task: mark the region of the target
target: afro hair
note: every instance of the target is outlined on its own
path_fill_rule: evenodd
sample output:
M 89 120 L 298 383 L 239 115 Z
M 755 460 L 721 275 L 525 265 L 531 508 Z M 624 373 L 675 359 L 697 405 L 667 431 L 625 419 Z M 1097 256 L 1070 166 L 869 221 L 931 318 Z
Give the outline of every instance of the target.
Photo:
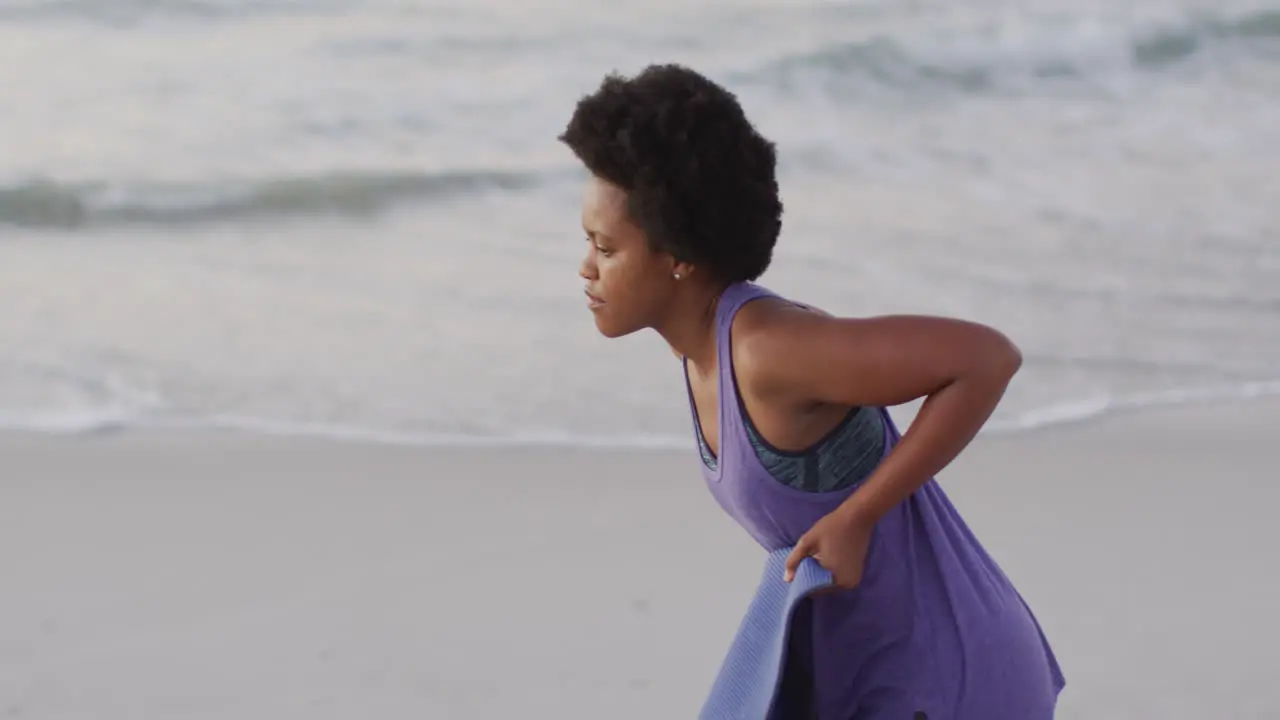
M 782 204 L 778 193 L 775 146 L 753 129 L 735 95 L 697 72 L 676 64 L 650 65 L 632 79 L 609 73 L 596 91 L 580 99 L 564 132 L 559 136 L 591 173 L 627 191 L 629 217 L 645 232 L 652 248 L 703 268 L 722 282 L 753 281 L 767 270 L 781 227 Z

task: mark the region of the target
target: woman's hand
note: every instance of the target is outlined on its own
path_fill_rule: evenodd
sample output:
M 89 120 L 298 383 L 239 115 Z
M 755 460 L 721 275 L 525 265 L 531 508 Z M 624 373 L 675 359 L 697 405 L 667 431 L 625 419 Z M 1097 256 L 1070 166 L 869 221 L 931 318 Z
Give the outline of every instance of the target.
M 786 561 L 784 580 L 791 583 L 802 560 L 810 556 L 832 575 L 835 586 L 841 589 L 851 589 L 859 584 L 862 578 L 872 534 L 874 523 L 864 521 L 843 507 L 819 519 L 798 541 Z

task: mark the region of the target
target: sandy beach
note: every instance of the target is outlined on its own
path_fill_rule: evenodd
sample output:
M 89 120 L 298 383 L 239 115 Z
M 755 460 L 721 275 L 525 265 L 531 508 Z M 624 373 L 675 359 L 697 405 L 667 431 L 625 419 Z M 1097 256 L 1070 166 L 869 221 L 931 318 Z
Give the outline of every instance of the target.
M 651 63 L 683 63 L 725 85 L 776 149 L 784 228 L 762 286 L 840 317 L 930 313 L 987 323 L 1017 342 L 1024 363 L 977 443 L 939 481 L 1039 616 L 1068 678 L 1058 717 L 1068 720 L 1280 720 L 1280 525 L 1280 174 L 1280 0 L 989 0 L 693 2 L 148 0 L 0 0 L 0 686 L 0 720 L 678 720 L 695 717 L 758 581 L 764 554 L 715 504 L 700 476 L 679 362 L 653 333 L 604 339 L 582 297 L 584 167 L 558 138 L 578 101 L 610 71 L 631 75 Z
M 700 482 L 692 452 L 402 447 L 213 433 L 134 432 L 85 438 L 0 434 L 0 717 L 39 720 L 366 718 L 692 718 L 757 579 L 762 553 L 718 510 Z M 1280 499 L 1275 477 L 1280 400 L 1260 400 L 1150 410 L 1028 433 L 983 436 L 940 480 L 1037 612 L 1066 670 L 1060 718 L 1280 718 L 1280 690 L 1271 678 L 1280 661 L 1280 586 L 1271 573 L 1280 531 L 1267 517 Z

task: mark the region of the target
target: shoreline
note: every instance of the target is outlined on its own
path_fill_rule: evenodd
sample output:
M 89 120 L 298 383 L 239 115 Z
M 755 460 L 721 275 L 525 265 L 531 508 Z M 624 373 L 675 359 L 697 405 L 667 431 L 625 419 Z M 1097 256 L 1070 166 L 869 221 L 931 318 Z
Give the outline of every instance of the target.
M 393 446 L 198 430 L 122 432 L 85 438 L 0 432 L 0 558 L 7 588 L 0 601 L 0 711 L 36 720 L 177 716 L 196 718 L 503 717 L 686 717 L 696 713 L 759 576 L 764 553 L 720 511 L 701 482 L 693 450 Z M 1270 673 L 1280 654 L 1265 638 L 1277 631 L 1280 583 L 1265 572 L 1280 538 L 1269 511 L 1280 502 L 1275 476 L 1280 398 L 1149 409 L 1030 432 L 984 435 L 938 477 L 942 487 L 1036 613 L 1068 676 L 1058 717 L 1262 717 L 1280 704 Z
M 581 436 L 559 431 L 522 433 L 514 435 L 483 436 L 452 433 L 414 433 L 335 424 L 297 423 L 256 418 L 213 418 L 203 419 L 146 419 L 52 423 L 47 421 L 27 427 L 17 422 L 0 423 L 0 435 L 96 440 L 104 438 L 153 434 L 176 436 L 188 435 L 245 436 L 309 442 L 431 449 L 478 448 L 492 451 L 536 449 L 665 452 L 686 450 L 694 442 L 692 434 L 653 434 L 610 436 Z M 1083 399 L 1061 403 L 1024 414 L 1019 420 L 988 422 L 978 437 L 1015 437 L 1107 421 L 1113 418 L 1202 406 L 1280 402 L 1280 380 L 1261 380 L 1229 386 L 1190 388 L 1096 400 Z M 889 408 L 903 432 L 914 417 L 918 402 Z

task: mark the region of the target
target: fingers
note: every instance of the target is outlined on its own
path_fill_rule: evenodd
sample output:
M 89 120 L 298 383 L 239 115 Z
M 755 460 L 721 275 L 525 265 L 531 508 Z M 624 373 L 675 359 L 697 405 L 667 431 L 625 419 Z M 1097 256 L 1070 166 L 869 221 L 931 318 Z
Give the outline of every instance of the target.
M 801 537 L 785 561 L 784 582 L 791 582 L 802 560 L 810 555 L 811 551 L 811 542 L 808 535 Z

